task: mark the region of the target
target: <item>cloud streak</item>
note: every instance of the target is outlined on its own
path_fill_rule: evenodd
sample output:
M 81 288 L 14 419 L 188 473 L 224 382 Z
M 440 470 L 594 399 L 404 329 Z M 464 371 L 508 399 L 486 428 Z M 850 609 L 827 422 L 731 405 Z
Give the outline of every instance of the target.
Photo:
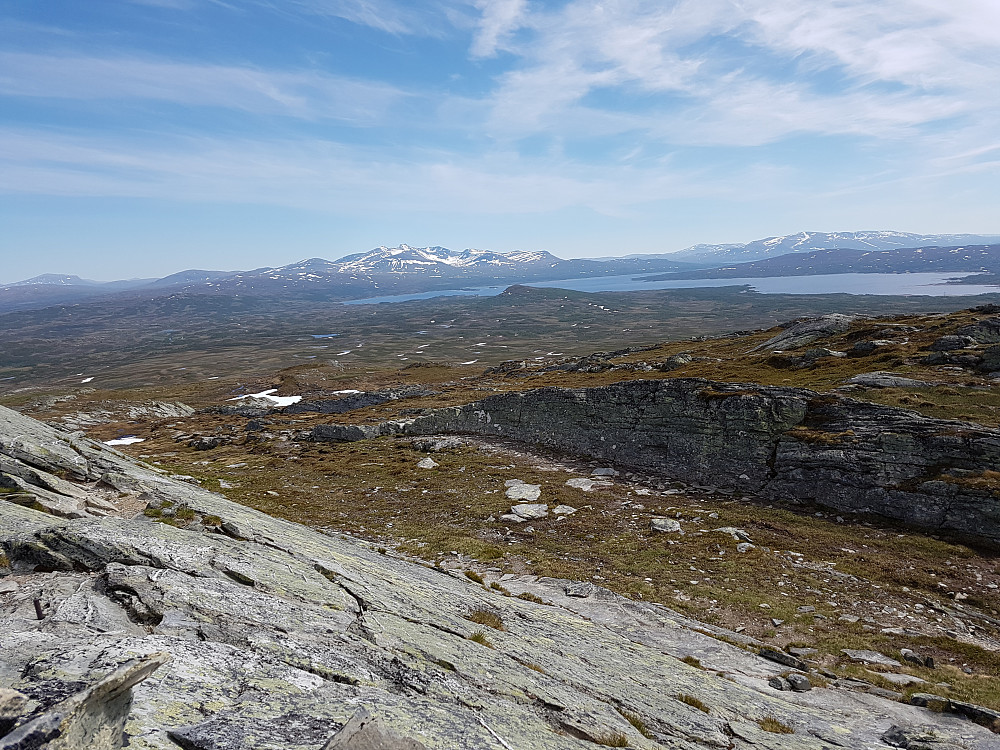
M 128 57 L 107 58 L 0 52 L 0 96 L 93 100 L 152 100 L 190 106 L 232 109 L 250 113 L 279 115 L 308 119 L 334 119 L 369 124 L 383 121 L 391 107 L 408 96 L 392 85 L 309 71 L 287 72 L 235 66 L 199 64 Z

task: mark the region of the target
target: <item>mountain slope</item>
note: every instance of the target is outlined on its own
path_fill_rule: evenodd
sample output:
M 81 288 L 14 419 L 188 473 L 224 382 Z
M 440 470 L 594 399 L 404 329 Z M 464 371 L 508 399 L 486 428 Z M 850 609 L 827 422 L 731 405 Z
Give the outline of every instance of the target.
M 1000 241 L 1000 236 L 963 234 L 924 235 L 894 231 L 865 231 L 825 233 L 802 231 L 796 234 L 759 239 L 748 243 L 726 244 L 699 244 L 674 253 L 669 257 L 695 262 L 743 262 L 797 253 L 807 253 L 819 250 L 830 249 L 880 250 L 936 246 L 956 246 L 966 244 L 987 244 Z
M 847 273 L 908 273 L 944 271 L 979 273 L 1000 273 L 1000 244 L 948 247 L 928 247 L 885 250 L 827 249 L 799 254 L 788 254 L 778 257 L 705 269 L 670 274 L 667 278 L 700 279 L 773 277 L 778 276 L 802 276 Z

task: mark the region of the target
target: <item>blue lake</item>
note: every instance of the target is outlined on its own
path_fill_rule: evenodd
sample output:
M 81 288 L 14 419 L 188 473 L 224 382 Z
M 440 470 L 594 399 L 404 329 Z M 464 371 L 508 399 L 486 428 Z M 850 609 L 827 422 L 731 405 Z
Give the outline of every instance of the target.
M 967 272 L 938 272 L 932 273 L 883 274 L 879 273 L 855 273 L 801 276 L 750 278 L 645 281 L 649 277 L 630 275 L 583 278 L 538 282 L 525 282 L 525 286 L 555 288 L 586 292 L 633 291 L 690 288 L 709 288 L 746 285 L 763 294 L 821 294 L 844 293 L 860 295 L 895 295 L 962 296 L 1000 293 L 1000 287 L 983 285 L 948 285 L 946 280 L 967 277 Z M 511 284 L 489 286 L 377 297 L 349 301 L 344 304 L 367 304 L 401 302 L 448 296 L 496 296 Z

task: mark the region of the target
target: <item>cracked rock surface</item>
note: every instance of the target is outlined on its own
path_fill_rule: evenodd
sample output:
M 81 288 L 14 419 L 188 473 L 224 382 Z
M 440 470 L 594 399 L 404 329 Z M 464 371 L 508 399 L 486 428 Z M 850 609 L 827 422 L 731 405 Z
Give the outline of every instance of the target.
M 446 571 L 376 551 L 366 544 L 267 516 L 188 483 L 173 480 L 98 444 L 38 423 L 0 407 L 0 454 L 72 484 L 85 513 L 69 519 L 0 496 L 0 540 L 8 567 L 0 569 L 18 588 L 0 596 L 0 688 L 20 693 L 13 733 L 135 660 L 153 656 L 160 666 L 133 689 L 123 724 L 129 748 L 219 750 L 357 747 L 521 750 L 586 748 L 625 742 L 633 748 L 786 748 L 807 750 L 887 747 L 881 738 L 894 727 L 931 727 L 943 741 L 972 750 L 997 748 L 997 735 L 965 719 L 865 694 L 819 687 L 804 693 L 775 691 L 767 682 L 780 670 L 748 648 L 748 639 L 694 621 L 657 604 L 630 601 L 597 587 L 585 597 L 567 595 L 567 581 L 510 576 L 501 582 L 513 597 Z M 122 511 L 139 496 L 183 510 L 194 522 L 184 529 Z M 119 510 L 104 516 L 86 511 L 86 498 L 95 492 Z M 794 730 L 791 735 L 766 732 L 758 722 L 769 717 Z M 679 660 L 697 652 L 704 669 Z M 679 697 L 700 700 L 707 713 Z M 100 481 L 110 475 L 124 491 Z

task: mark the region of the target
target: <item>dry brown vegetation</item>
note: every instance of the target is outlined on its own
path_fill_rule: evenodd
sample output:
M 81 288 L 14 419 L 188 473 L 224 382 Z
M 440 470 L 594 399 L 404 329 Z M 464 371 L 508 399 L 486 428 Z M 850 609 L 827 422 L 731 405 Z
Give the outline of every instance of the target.
M 742 632 L 780 647 L 792 642 L 818 648 L 817 661 L 837 674 L 860 674 L 858 667 L 844 663 L 841 648 L 872 648 L 891 655 L 906 647 L 936 658 L 937 670 L 906 666 L 929 683 L 950 682 L 949 696 L 1000 708 L 1000 639 L 997 635 L 1000 577 L 996 554 L 882 522 L 803 506 L 776 507 L 745 496 L 706 492 L 657 477 L 626 476 L 588 493 L 564 485 L 569 476 L 586 476 L 594 466 L 568 457 L 536 454 L 516 446 L 468 441 L 461 447 L 432 455 L 440 467 L 426 471 L 415 466 L 424 455 L 405 439 L 385 439 L 347 444 L 314 444 L 296 437 L 316 424 L 373 422 L 407 415 L 417 409 L 470 402 L 496 392 L 548 386 L 593 386 L 634 378 L 702 377 L 729 382 L 800 386 L 826 393 L 852 375 L 882 368 L 943 385 L 917 389 L 859 389 L 850 395 L 937 416 L 968 418 L 992 426 L 1000 419 L 1000 391 L 980 375 L 919 364 L 930 341 L 982 316 L 963 311 L 947 316 L 909 315 L 890 322 L 920 329 L 890 351 L 863 357 L 825 358 L 803 370 L 774 367 L 767 353 L 748 353 L 777 330 L 696 341 L 675 341 L 609 360 L 611 364 L 656 363 L 684 351 L 696 360 L 673 371 L 544 372 L 536 365 L 505 375 L 443 365 L 341 369 L 313 362 L 250 378 L 227 376 L 214 381 L 116 390 L 71 389 L 75 399 L 43 406 L 36 391 L 3 399 L 41 418 L 53 419 L 113 401 L 180 400 L 198 408 L 221 403 L 235 393 L 277 388 L 280 394 L 319 397 L 339 389 L 372 390 L 416 382 L 438 393 L 339 415 L 268 415 L 259 431 L 248 432 L 246 418 L 201 413 L 188 418 L 110 422 L 89 430 L 99 440 L 135 433 L 147 441 L 123 449 L 172 472 L 195 476 L 204 486 L 257 509 L 315 527 L 349 533 L 438 564 L 457 559 L 480 584 L 487 568 L 594 582 L 635 599 L 661 602 L 699 619 Z M 578 512 L 561 520 L 551 516 L 522 527 L 496 521 L 512 504 L 504 495 L 504 481 L 513 478 L 541 485 L 543 502 L 574 506 Z M 848 331 L 816 344 L 847 351 L 855 341 L 881 336 L 887 321 L 859 321 Z M 230 436 L 234 442 L 200 452 L 173 437 L 180 432 Z M 1000 471 L 971 476 L 943 474 L 942 479 L 993 491 L 1000 486 Z M 652 515 L 678 519 L 685 534 L 654 534 L 648 526 Z M 713 529 L 728 526 L 744 529 L 755 546 L 745 553 L 736 552 L 734 539 Z M 834 445 L 852 436 L 800 428 L 795 437 Z M 182 512 L 151 509 L 164 522 L 183 524 Z M 733 395 L 706 387 L 707 398 Z M 485 629 L 471 637 L 489 644 Z

